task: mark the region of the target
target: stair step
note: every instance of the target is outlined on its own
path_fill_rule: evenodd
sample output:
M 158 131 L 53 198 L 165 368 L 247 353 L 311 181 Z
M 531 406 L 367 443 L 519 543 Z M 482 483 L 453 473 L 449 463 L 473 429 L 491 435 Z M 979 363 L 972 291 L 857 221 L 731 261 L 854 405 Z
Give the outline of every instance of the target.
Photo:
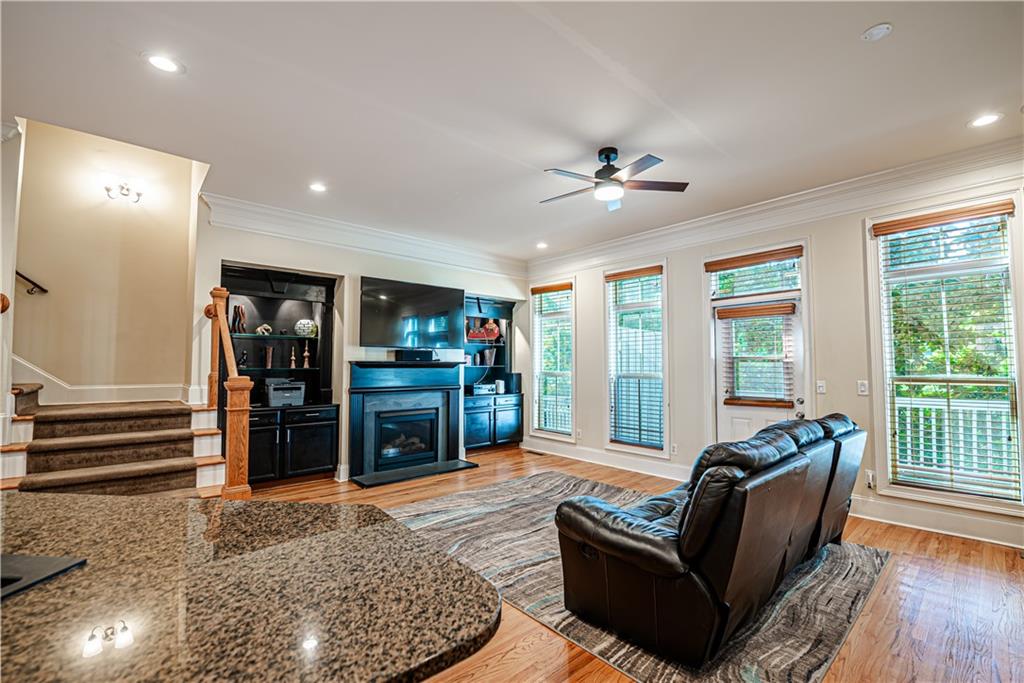
M 31 415 L 36 413 L 40 409 L 39 400 L 39 391 L 42 389 L 43 385 L 37 383 L 13 384 L 10 392 L 15 396 L 15 414 L 20 415 Z
M 77 469 L 124 465 L 136 462 L 156 461 L 177 458 L 192 457 L 194 440 L 191 429 L 173 429 L 167 430 L 35 439 L 28 444 L 26 469 L 29 474 L 43 473 Z
M 40 407 L 35 415 L 34 430 L 35 438 L 47 438 L 164 430 L 189 427 L 191 423 L 191 408 L 186 404 L 176 401 L 148 401 L 138 402 L 55 405 Z
M 112 495 L 126 495 L 145 494 L 176 489 L 195 488 L 195 459 L 192 456 L 72 469 L 41 473 L 32 473 L 25 476 L 18 485 L 19 491 L 42 491 Z
M 25 395 L 39 392 L 43 387 L 43 385 L 38 383 L 19 383 L 17 384 L 12 384 L 11 393 L 16 396 Z

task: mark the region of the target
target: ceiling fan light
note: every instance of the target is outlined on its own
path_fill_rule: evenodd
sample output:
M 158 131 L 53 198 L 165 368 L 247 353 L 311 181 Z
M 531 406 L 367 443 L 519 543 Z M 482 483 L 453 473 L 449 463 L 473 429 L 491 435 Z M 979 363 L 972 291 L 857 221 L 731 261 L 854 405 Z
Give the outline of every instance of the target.
M 624 194 L 624 188 L 620 183 L 610 180 L 605 180 L 596 184 L 594 194 L 595 199 L 606 202 L 616 200 L 622 198 Z

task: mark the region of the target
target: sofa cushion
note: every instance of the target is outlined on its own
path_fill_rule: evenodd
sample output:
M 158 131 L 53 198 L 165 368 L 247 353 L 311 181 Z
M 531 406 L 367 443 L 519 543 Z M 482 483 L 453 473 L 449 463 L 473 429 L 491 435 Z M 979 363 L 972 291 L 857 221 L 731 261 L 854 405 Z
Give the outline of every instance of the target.
M 555 516 L 556 526 L 561 533 L 576 541 L 584 543 L 655 574 L 666 576 L 677 576 L 688 570 L 679 554 L 679 531 L 643 519 L 600 499 L 590 496 L 578 496 L 564 501 L 557 506 Z
M 695 489 L 681 529 L 680 550 L 685 558 L 694 558 L 700 553 L 716 526 L 717 520 L 726 501 L 735 485 L 745 477 L 744 471 L 734 466 L 715 466 L 706 471 Z
M 657 523 L 675 529 L 679 528 L 683 510 L 690 496 L 690 483 L 686 482 L 668 492 L 647 498 L 625 510 L 631 514 L 651 522 Z
M 690 489 L 695 489 L 704 473 L 712 467 L 731 466 L 737 467 L 748 475 L 758 472 L 796 453 L 797 447 L 793 439 L 781 430 L 765 429 L 747 441 L 717 443 L 704 448 L 693 467 L 690 480 Z
M 822 427 L 825 438 L 836 438 L 849 433 L 855 430 L 858 426 L 847 416 L 840 413 L 832 413 L 815 421 Z
M 776 423 L 762 430 L 758 434 L 773 431 L 780 431 L 788 435 L 796 444 L 799 449 L 824 438 L 823 426 L 812 420 L 787 420 Z

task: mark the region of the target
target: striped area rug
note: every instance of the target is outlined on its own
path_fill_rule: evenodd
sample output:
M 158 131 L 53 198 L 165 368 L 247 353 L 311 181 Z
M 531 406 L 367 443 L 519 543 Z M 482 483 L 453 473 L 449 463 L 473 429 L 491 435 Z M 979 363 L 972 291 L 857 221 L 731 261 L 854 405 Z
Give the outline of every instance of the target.
M 889 552 L 848 543 L 825 548 L 818 557 L 793 571 L 755 621 L 738 633 L 716 660 L 698 672 L 669 662 L 579 619 L 564 609 L 562 602 L 562 577 L 554 514 L 558 502 L 575 495 L 594 495 L 622 506 L 649 495 L 551 471 L 397 508 L 388 513 L 439 545 L 491 581 L 500 590 L 503 599 L 636 680 L 656 682 L 671 681 L 752 682 L 821 680 L 840 648 L 888 559 Z

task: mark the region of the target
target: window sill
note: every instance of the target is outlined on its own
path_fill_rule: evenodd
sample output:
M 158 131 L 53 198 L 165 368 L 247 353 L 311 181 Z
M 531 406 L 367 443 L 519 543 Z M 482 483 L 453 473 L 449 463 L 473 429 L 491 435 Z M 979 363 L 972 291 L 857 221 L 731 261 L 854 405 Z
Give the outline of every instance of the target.
M 949 507 L 953 507 L 999 515 L 1024 518 L 1024 504 L 1012 501 L 1002 501 L 964 494 L 950 493 L 926 490 L 897 484 L 885 483 L 877 488 L 877 493 L 882 496 L 899 498 Z
M 572 436 L 553 432 L 549 432 L 541 430 L 532 430 L 528 433 L 530 437 L 556 441 L 572 444 L 576 444 L 576 440 Z
M 768 399 L 727 398 L 722 400 L 725 405 L 734 406 L 758 407 L 791 409 L 795 407 L 792 401 Z
M 604 447 L 605 451 L 648 457 L 667 461 L 670 460 L 670 454 L 666 448 L 658 449 L 647 447 L 635 446 L 628 444 L 611 441 L 607 441 Z

